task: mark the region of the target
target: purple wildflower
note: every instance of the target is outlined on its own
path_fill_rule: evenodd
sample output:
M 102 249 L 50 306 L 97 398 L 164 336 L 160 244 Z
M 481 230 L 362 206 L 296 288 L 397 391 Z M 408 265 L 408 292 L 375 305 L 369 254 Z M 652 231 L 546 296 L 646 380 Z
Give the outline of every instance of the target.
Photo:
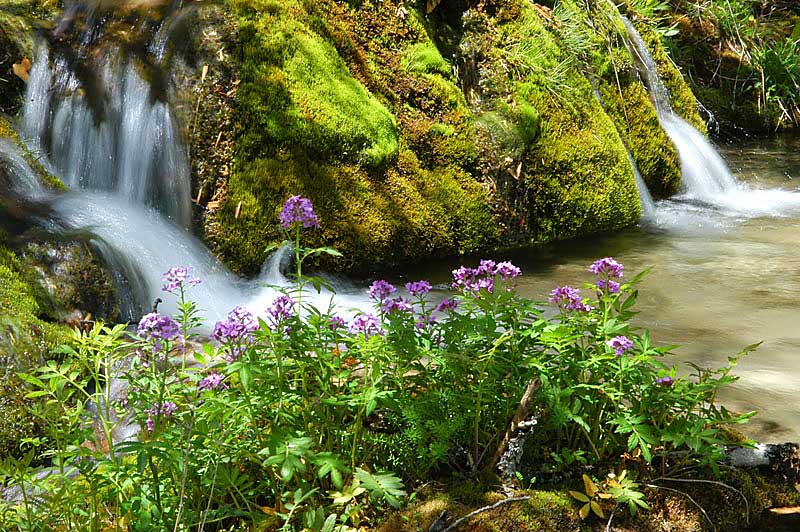
M 606 257 L 596 261 L 590 266 L 589 271 L 596 275 L 605 275 L 606 277 L 623 278 L 624 266 L 611 257 Z
M 202 379 L 198 385 L 198 391 L 209 390 L 213 390 L 219 388 L 222 384 L 223 380 L 226 379 L 224 375 L 218 372 L 212 372 Z
M 376 334 L 383 334 L 383 332 L 380 328 L 380 323 L 377 317 L 370 314 L 359 314 L 353 321 L 349 328 L 349 332 L 353 334 L 363 334 L 366 339 Z
M 289 198 L 284 205 L 280 214 L 280 225 L 285 229 L 289 229 L 293 224 L 297 223 L 302 224 L 303 228 L 315 227 L 319 227 L 318 219 L 314 211 L 311 200 L 296 195 Z
M 405 286 L 409 293 L 413 296 L 421 297 L 425 295 L 431 291 L 432 287 L 428 281 L 424 280 L 419 281 L 406 283 Z
M 150 313 L 142 317 L 138 325 L 137 332 L 139 337 L 145 340 L 152 340 L 155 347 L 160 348 L 161 344 L 161 340 L 172 340 L 180 337 L 180 327 L 178 323 L 169 316 L 163 315 L 156 313 Z
M 633 343 L 628 337 L 624 336 L 617 336 L 605 342 L 605 344 L 614 349 L 617 357 L 621 356 L 627 351 L 633 348 Z
M 190 286 L 195 286 L 201 283 L 200 279 L 196 277 L 189 277 L 190 271 L 193 269 L 189 266 L 173 267 L 163 274 L 162 282 L 163 280 L 162 291 L 173 293 L 187 285 Z
M 655 383 L 661 385 L 667 386 L 671 386 L 675 383 L 674 382 L 673 378 L 669 376 L 666 376 L 662 377 L 658 377 L 655 379 Z
M 396 292 L 396 288 L 385 280 L 377 280 L 372 283 L 369 289 L 369 294 L 371 299 L 378 301 L 382 301 L 388 297 L 395 292 Z
M 435 308 L 436 311 L 441 312 L 454 312 L 457 308 L 459 304 L 458 300 L 454 298 L 449 298 L 441 301 Z
M 247 348 L 244 346 L 229 346 L 229 351 L 226 357 L 226 361 L 230 364 L 240 359 L 245 352 Z
M 154 403 L 151 408 L 147 411 L 148 415 L 146 422 L 147 431 L 151 432 L 154 430 L 155 420 L 160 416 L 167 418 L 171 417 L 177 410 L 177 406 L 173 401 L 168 401 L 160 404 Z
M 505 261 L 497 264 L 494 273 L 501 276 L 504 281 L 507 281 L 519 277 L 522 273 L 520 268 L 515 266 L 511 262 Z
M 477 276 L 490 276 L 495 274 L 495 269 L 496 265 L 495 261 L 490 260 L 486 259 L 482 259 L 480 262 L 478 267 L 475 271 Z
M 267 311 L 275 323 L 277 324 L 291 317 L 294 313 L 295 302 L 289 295 L 283 295 L 274 299 Z
M 224 321 L 216 323 L 212 333 L 212 337 L 221 342 L 237 342 L 252 343 L 253 339 L 252 333 L 258 329 L 258 325 L 253 315 L 243 307 L 238 306 L 231 310 Z
M 166 417 L 170 417 L 174 414 L 177 409 L 177 406 L 174 402 L 168 401 L 161 404 L 161 414 Z
M 580 295 L 580 290 L 570 286 L 566 285 L 564 286 L 558 286 L 550 292 L 549 302 L 557 305 L 563 310 L 574 310 L 586 312 L 593 310 L 594 308 L 584 303 Z
M 596 286 L 600 291 L 604 291 L 607 286 L 608 293 L 613 294 L 620 292 L 620 283 L 610 280 L 601 279 L 596 282 Z
M 406 300 L 401 297 L 390 299 L 386 299 L 382 302 L 381 306 L 381 310 L 387 313 L 402 312 L 410 312 L 413 310 L 413 306 Z
M 476 293 L 483 289 L 490 293 L 494 290 L 494 271 L 495 265 L 494 261 L 488 260 L 482 260 L 478 268 L 473 269 L 462 266 L 457 269 L 452 271 L 453 277 L 453 282 L 451 286 L 454 289 L 460 289 L 465 292 L 471 292 Z
M 329 319 L 328 326 L 329 330 L 336 330 L 345 327 L 346 323 L 342 317 L 334 316 Z

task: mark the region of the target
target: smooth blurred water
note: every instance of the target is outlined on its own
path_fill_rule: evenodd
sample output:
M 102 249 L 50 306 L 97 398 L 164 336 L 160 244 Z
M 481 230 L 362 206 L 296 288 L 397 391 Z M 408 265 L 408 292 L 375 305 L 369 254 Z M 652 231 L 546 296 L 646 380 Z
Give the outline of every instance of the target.
M 598 257 L 613 256 L 625 264 L 627 277 L 651 266 L 653 270 L 641 285 L 636 324 L 650 329 L 654 340 L 661 344 L 680 344 L 672 362 L 713 367 L 727 363 L 727 358 L 747 345 L 764 340 L 764 344 L 753 354 L 741 361 L 734 373 L 742 378 L 722 394 L 724 404 L 739 411 L 757 410 L 761 412 L 742 431 L 765 441 L 800 441 L 800 178 L 800 148 L 800 137 L 784 137 L 775 139 L 746 141 L 733 146 L 723 146 L 721 151 L 742 183 L 737 186 L 737 199 L 720 206 L 684 199 L 656 203 L 656 219 L 619 233 L 595 236 L 494 255 L 497 260 L 510 258 L 525 271 L 518 290 L 530 298 L 543 302 L 554 285 L 567 284 L 578 285 L 593 280 L 587 266 Z M 448 283 L 450 270 L 461 262 L 475 262 L 478 258 L 430 265 L 406 273 L 411 278 L 427 276 L 440 283 Z

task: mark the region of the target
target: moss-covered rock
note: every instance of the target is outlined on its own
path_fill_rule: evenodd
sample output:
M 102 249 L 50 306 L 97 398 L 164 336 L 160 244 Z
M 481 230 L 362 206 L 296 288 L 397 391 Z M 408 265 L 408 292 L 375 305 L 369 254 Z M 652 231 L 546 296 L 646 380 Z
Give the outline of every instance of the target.
M 520 1 L 442 2 L 429 14 L 424 6 L 396 1 L 375 2 L 227 0 L 236 30 L 231 40 L 232 74 L 242 81 L 232 89 L 231 116 L 234 132 L 229 144 L 230 164 L 221 165 L 222 178 L 204 178 L 198 196 L 206 207 L 204 238 L 236 272 L 257 272 L 270 242 L 281 238 L 276 217 L 282 203 L 291 194 L 309 195 L 321 216 L 323 226 L 312 238 L 342 250 L 349 258 L 333 267 L 363 270 L 447 254 L 485 250 L 498 245 L 553 240 L 623 227 L 635 222 L 640 214 L 638 195 L 626 151 L 626 144 L 656 197 L 665 197 L 677 191 L 680 179 L 678 155 L 661 128 L 647 94 L 632 72 L 632 61 L 617 27 L 602 35 L 596 28 L 614 19 L 594 1 L 586 11 L 568 1 L 558 3 L 574 7 L 584 26 L 577 38 L 567 20 L 543 6 Z M 667 56 L 657 35 L 645 27 L 643 32 L 672 96 L 675 110 L 704 131 L 693 94 Z M 214 130 L 199 136 L 214 139 Z M 595 87 L 604 105 L 594 98 Z

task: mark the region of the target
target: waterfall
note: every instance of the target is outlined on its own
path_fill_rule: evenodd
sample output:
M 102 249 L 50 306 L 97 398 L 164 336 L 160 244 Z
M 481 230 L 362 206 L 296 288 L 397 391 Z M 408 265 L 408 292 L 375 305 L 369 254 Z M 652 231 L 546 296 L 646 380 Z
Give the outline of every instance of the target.
M 39 42 L 27 89 L 23 113 L 22 132 L 33 152 L 41 156 L 44 166 L 71 188 L 111 192 L 125 200 L 155 208 L 179 225 L 189 228 L 191 221 L 190 178 L 188 152 L 170 105 L 158 99 L 142 76 L 142 66 L 132 59 L 124 57 L 120 50 L 110 47 L 89 67 L 64 54 L 57 54 L 52 58 L 46 42 Z M 85 75 L 79 73 L 79 68 L 91 68 L 88 75 L 93 76 L 91 90 L 86 87 Z
M 629 150 L 626 145 L 626 150 L 628 159 L 633 171 L 641 205 L 642 211 L 642 216 L 645 220 L 652 219 L 656 213 L 656 206 L 647 186 Z
M 703 204 L 730 215 L 747 217 L 783 214 L 800 209 L 800 194 L 781 190 L 767 190 L 753 189 L 737 181 L 723 159 L 708 139 L 695 128 L 675 113 L 670 103 L 669 93 L 658 73 L 657 66 L 644 41 L 630 20 L 622 16 L 628 34 L 630 51 L 639 74 L 648 89 L 662 127 L 678 151 L 681 160 L 682 178 L 680 193 L 675 199 L 685 202 Z M 691 223 L 697 223 L 696 210 L 693 206 Z M 668 210 L 675 211 L 673 204 Z
M 73 2 L 56 30 L 73 41 L 66 46 L 40 38 L 31 72 L 19 129 L 29 149 L 50 173 L 60 178 L 71 190 L 65 193 L 46 191 L 14 141 L 0 141 L 0 164 L 7 168 L 14 193 L 43 206 L 48 214 L 40 223 L 50 232 L 88 239 L 113 271 L 122 302 L 123 318 L 133 321 L 149 310 L 157 297 L 163 300 L 158 311 L 171 314 L 177 311 L 176 296 L 162 291 L 162 275 L 173 266 L 189 266 L 202 283 L 189 289 L 188 296 L 195 301 L 208 328 L 239 304 L 263 317 L 270 302 L 283 291 L 296 289 L 294 282 L 283 275 L 280 267 L 288 251 L 284 248 L 272 257 L 256 280 L 241 279 L 219 262 L 189 230 L 191 224 L 190 181 L 188 150 L 170 102 L 170 84 L 158 94 L 147 80 L 146 69 L 155 65 L 168 72 L 170 57 L 170 27 L 187 12 L 173 12 L 159 26 L 138 28 L 147 36 L 146 58 L 128 56 L 111 38 L 102 36 L 106 18 L 98 15 L 101 4 Z M 346 317 L 372 306 L 362 290 L 351 294 L 309 289 L 303 293 L 302 300 L 322 310 L 332 308 Z M 77 21 L 85 21 L 87 28 L 69 36 Z
M 659 76 L 656 64 L 641 36 L 628 18 L 622 17 L 630 39 L 631 54 L 638 65 L 638 71 L 643 75 L 662 126 L 669 137 L 675 145 L 680 155 L 683 175 L 682 182 L 682 193 L 688 198 L 712 203 L 722 194 L 735 190 L 737 186 L 736 180 L 717 151 L 703 135 L 674 112 L 670 103 L 669 93 Z

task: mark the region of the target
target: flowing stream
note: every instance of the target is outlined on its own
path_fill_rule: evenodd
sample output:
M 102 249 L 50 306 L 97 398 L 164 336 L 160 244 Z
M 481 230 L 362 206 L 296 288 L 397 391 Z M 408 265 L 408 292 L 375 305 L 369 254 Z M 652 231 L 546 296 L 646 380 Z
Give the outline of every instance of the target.
M 800 141 L 796 138 L 750 141 L 724 151 L 739 176 L 737 180 L 713 145 L 673 111 L 654 62 L 634 27 L 626 19 L 632 52 L 665 130 L 679 150 L 684 178 L 680 195 L 654 204 L 632 160 L 644 214 L 639 226 L 626 231 L 517 251 L 508 256 L 527 272 L 518 285 L 523 294 L 542 301 L 554 285 L 588 282 L 587 265 L 596 258 L 611 255 L 625 263 L 629 273 L 651 266 L 655 269 L 643 282 L 637 324 L 651 329 L 656 342 L 683 344 L 676 352 L 675 363 L 719 366 L 744 346 L 765 339 L 765 344 L 735 370 L 743 378 L 722 397 L 733 408 L 763 411 L 747 430 L 752 436 L 770 441 L 800 438 L 800 417 L 795 414 L 795 398 L 800 391 L 800 366 L 793 362 L 800 345 L 799 315 L 794 312 L 800 291 L 800 227 L 800 192 L 790 176 L 800 176 Z M 191 224 L 189 154 L 169 102 L 170 84 L 160 93 L 147 81 L 146 67 L 168 69 L 169 28 L 175 19 L 168 17 L 146 47 L 145 59 L 128 57 L 112 44 L 82 55 L 92 58 L 88 76 L 85 64 L 65 50 L 40 41 L 27 92 L 20 132 L 47 169 L 71 187 L 68 193 L 45 192 L 15 144 L 0 140 L 0 158 L 10 170 L 13 191 L 33 202 L 47 203 L 52 215 L 41 223 L 56 231 L 87 234 L 114 270 L 123 299 L 128 303 L 124 318 L 134 320 L 147 311 L 155 298 L 163 298 L 162 312 L 175 312 L 175 298 L 160 291 L 160 278 L 169 267 L 189 265 L 204 282 L 190 292 L 210 325 L 240 303 L 261 315 L 280 289 L 292 284 L 280 272 L 287 249 L 275 255 L 257 280 L 242 280 L 228 271 L 188 230 Z M 370 307 L 363 290 L 338 288 L 338 293 L 306 293 L 305 300 L 325 309 L 331 304 L 346 312 Z M 455 263 L 444 262 L 405 272 L 410 279 L 428 277 L 445 284 Z M 98 43 L 103 26 L 90 26 L 79 38 L 79 52 Z
M 794 199 L 800 195 L 800 162 L 800 135 L 770 139 L 754 139 L 721 148 L 742 185 L 752 191 L 757 204 L 753 209 L 709 206 L 688 200 L 656 201 L 657 221 L 642 220 L 638 226 L 613 234 L 599 235 L 493 255 L 496 260 L 510 259 L 524 269 L 518 287 L 522 294 L 543 303 L 554 286 L 568 284 L 578 286 L 593 279 L 587 266 L 598 257 L 613 256 L 625 264 L 627 278 L 650 266 L 651 273 L 642 281 L 635 325 L 649 329 L 654 340 L 661 345 L 678 344 L 674 358 L 666 360 L 690 371 L 689 362 L 713 368 L 727 363 L 727 358 L 749 344 L 764 341 L 763 345 L 733 370 L 741 379 L 725 391 L 721 398 L 727 406 L 741 411 L 758 410 L 760 414 L 740 429 L 751 436 L 767 442 L 800 441 L 800 417 L 797 412 L 800 401 L 800 304 L 800 204 Z M 406 272 L 408 278 L 428 277 L 437 284 L 448 283 L 451 270 L 461 263 L 474 266 L 479 257 L 422 266 Z

